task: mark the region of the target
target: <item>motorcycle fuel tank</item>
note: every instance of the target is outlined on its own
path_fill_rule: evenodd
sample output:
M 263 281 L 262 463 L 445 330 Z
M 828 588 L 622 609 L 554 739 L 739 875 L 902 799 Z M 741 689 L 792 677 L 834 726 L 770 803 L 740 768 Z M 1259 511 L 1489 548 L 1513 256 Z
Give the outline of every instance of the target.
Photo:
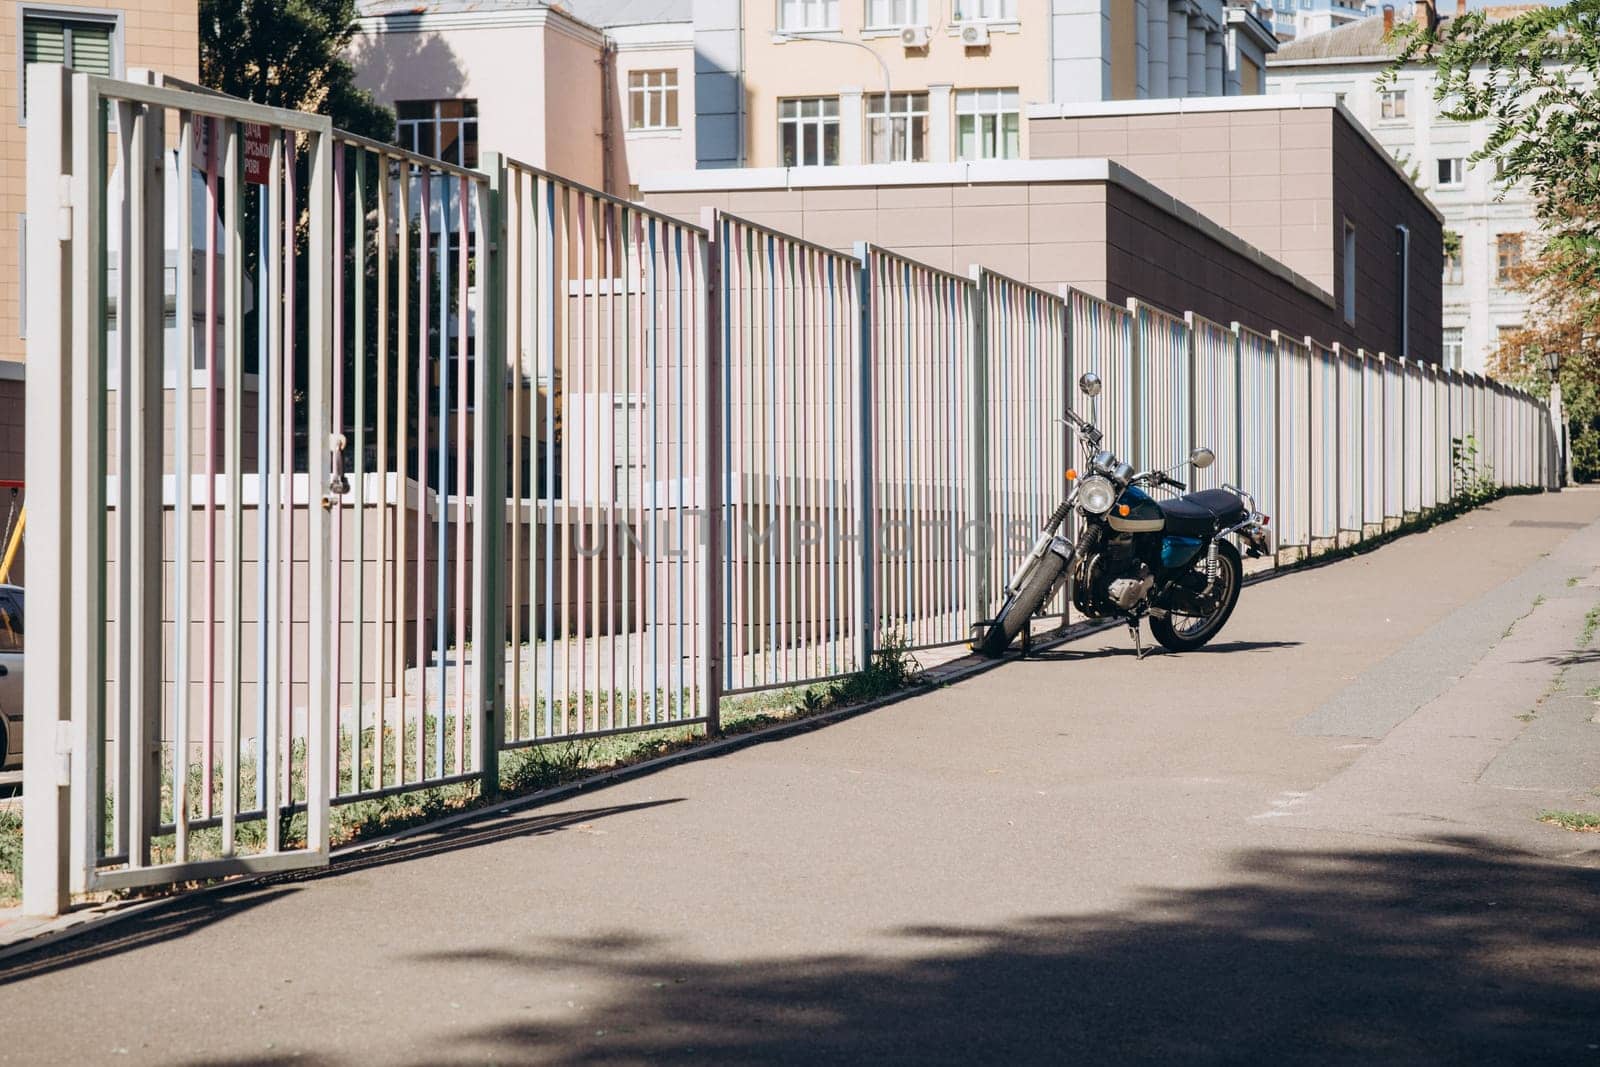
M 1155 500 L 1136 487 L 1129 487 L 1122 494 L 1107 516 L 1108 522 L 1112 529 L 1120 533 L 1148 533 L 1161 531 L 1165 524 L 1165 517 Z

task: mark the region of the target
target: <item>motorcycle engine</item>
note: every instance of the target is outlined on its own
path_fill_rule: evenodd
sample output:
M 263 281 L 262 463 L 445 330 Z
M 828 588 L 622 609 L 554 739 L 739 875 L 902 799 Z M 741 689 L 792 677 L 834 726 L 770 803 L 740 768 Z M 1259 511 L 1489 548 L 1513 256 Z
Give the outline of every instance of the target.
M 1154 584 L 1154 578 L 1148 572 L 1144 564 L 1140 563 L 1137 568 L 1141 573 L 1137 576 L 1116 579 L 1110 582 L 1107 591 L 1107 598 L 1118 607 L 1126 611 L 1131 611 L 1142 601 L 1147 598 Z
M 1074 577 L 1073 599 L 1079 612 L 1092 617 L 1100 617 L 1133 610 L 1151 594 L 1155 580 L 1145 563 L 1133 556 L 1131 538 L 1117 537 L 1106 544 L 1103 550 L 1079 559 Z

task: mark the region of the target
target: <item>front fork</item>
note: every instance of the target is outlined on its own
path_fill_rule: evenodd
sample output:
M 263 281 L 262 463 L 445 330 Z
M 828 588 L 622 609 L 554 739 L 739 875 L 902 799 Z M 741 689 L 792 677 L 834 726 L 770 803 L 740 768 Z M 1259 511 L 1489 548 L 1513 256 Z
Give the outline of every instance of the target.
M 1055 552 L 1069 567 L 1072 559 L 1072 545 L 1064 538 L 1057 536 L 1056 532 L 1064 521 L 1070 509 L 1070 500 L 1058 506 L 1031 550 L 1008 581 L 1002 592 L 1002 599 L 1013 596 L 1019 592 L 1026 578 L 1033 568 L 1049 552 Z

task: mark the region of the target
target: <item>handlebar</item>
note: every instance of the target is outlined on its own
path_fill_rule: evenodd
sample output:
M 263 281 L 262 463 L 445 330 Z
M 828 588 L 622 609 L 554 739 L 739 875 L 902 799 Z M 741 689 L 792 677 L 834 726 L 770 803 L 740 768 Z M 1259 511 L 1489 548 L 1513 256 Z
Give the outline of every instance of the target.
M 1187 492 L 1187 485 L 1183 482 L 1168 475 L 1162 474 L 1162 481 L 1176 488 L 1182 492 Z

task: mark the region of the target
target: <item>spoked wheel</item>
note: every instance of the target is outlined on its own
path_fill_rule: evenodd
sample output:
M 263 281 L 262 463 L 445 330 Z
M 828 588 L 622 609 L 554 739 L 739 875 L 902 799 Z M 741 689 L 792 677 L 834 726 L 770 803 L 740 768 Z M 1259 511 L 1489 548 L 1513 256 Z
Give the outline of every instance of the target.
M 1066 561 L 1053 552 L 1048 552 L 1036 564 L 1024 580 L 1018 592 L 1007 598 L 979 645 L 979 651 L 990 657 L 998 657 L 1003 653 L 1044 603 L 1065 573 Z
M 1230 542 L 1219 543 L 1217 587 L 1214 592 L 1216 606 L 1209 614 L 1193 615 L 1171 610 L 1165 618 L 1151 617 L 1151 632 L 1158 642 L 1169 650 L 1178 652 L 1195 650 L 1209 642 L 1225 625 L 1239 597 L 1243 574 L 1242 562 L 1237 550 Z M 1199 567 L 1204 567 L 1203 556 Z

